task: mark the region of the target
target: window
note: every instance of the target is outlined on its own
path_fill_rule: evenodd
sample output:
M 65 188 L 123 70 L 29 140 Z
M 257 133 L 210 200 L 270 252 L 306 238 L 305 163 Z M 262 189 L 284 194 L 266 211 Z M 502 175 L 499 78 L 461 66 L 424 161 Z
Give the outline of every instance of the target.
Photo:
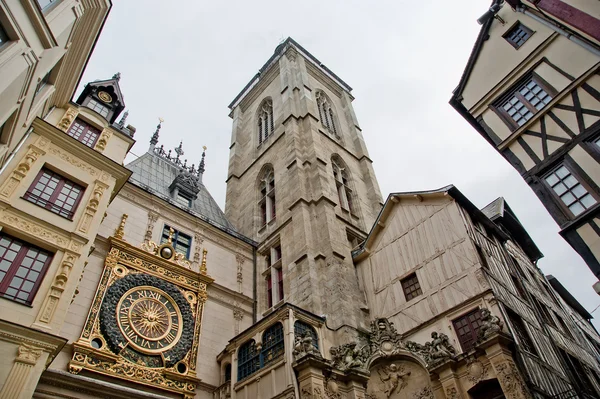
M 522 349 L 533 354 L 537 355 L 537 351 L 527 331 L 526 327 L 521 318 L 521 317 L 509 309 L 507 309 L 507 314 L 514 333 L 516 339 L 518 344 L 520 345 Z
M 532 75 L 505 95 L 496 104 L 494 108 L 503 118 L 507 122 L 511 128 L 516 129 L 523 125 L 533 117 L 536 113 L 547 105 L 552 99 L 551 90 L 546 84 L 542 84 L 541 79 L 534 75 Z
M 284 344 L 283 327 L 281 323 L 276 323 L 265 330 L 262 336 L 262 350 L 258 353 L 254 340 L 249 341 L 240 347 L 238 351 L 238 382 L 262 368 L 284 356 Z
M 263 101 L 263 102 L 259 108 L 259 111 L 257 119 L 259 136 L 259 144 L 266 140 L 269 136 L 273 134 L 274 130 L 273 117 L 273 105 L 271 100 L 269 99 Z
M 42 10 L 46 10 L 48 8 L 52 5 L 56 3 L 59 0 L 37 0 L 38 4 Z
M 479 330 L 481 323 L 481 314 L 480 309 L 476 309 L 453 321 L 453 325 L 462 348 L 464 352 L 470 350 L 474 345 L 477 339 Z
M 48 83 L 49 85 L 50 78 L 52 71 L 49 71 L 40 81 L 36 87 L 35 96 L 37 96 Z
M 566 336 L 573 340 L 575 340 L 574 339 L 573 335 L 564 321 L 564 319 L 562 319 L 562 317 L 555 313 L 555 314 L 563 332 L 564 332 Z
M 172 244 L 176 252 L 180 253 L 189 259 L 189 255 L 191 246 L 192 239 L 190 236 L 173 229 Z M 164 225 L 163 231 L 161 239 L 161 244 L 162 244 L 168 241 L 171 227 L 167 225 Z
M 227 364 L 225 367 L 224 374 L 224 382 L 227 382 L 231 381 L 231 364 Z
M 320 120 L 323 126 L 331 133 L 338 135 L 335 121 L 334 114 L 331 104 L 325 93 L 321 91 L 316 91 L 316 98 L 319 115 Z
M 305 335 L 306 333 L 312 337 L 312 345 L 318 352 L 319 348 L 318 337 L 316 331 L 312 326 L 299 320 L 294 322 L 294 333 L 296 337 Z
M 109 114 L 110 110 L 108 107 L 93 99 L 90 99 L 87 105 L 88 108 L 95 111 L 99 114 L 105 118 L 107 118 Z
M 510 275 L 512 280 L 514 284 L 519 295 L 522 299 L 526 299 L 527 298 L 522 282 L 518 278 L 511 274 Z
M 26 304 L 31 304 L 37 290 L 52 259 L 52 254 L 44 250 L 7 235 L 1 233 L 0 238 L 0 295 L 7 299 Z
M 262 341 L 263 348 L 261 352 L 261 367 L 263 367 L 278 359 L 283 356 L 284 348 L 283 327 L 281 323 L 277 323 L 267 329 L 263 334 L 263 343 Z
M 415 273 L 414 273 L 401 280 L 401 283 L 406 300 L 409 301 L 414 298 L 422 294 L 422 291 L 419 282 Z
M 100 133 L 100 131 L 78 118 L 73 122 L 73 123 L 67 132 L 68 135 L 72 137 L 86 145 L 93 148 L 97 141 Z
M 10 41 L 10 39 L 4 28 L 0 22 L 0 48 L 6 44 Z
M 265 225 L 276 218 L 275 204 L 275 189 L 273 168 L 269 167 L 266 168 L 260 181 L 260 197 L 259 204 L 261 215 L 261 219 L 262 225 Z
M 191 207 L 192 203 L 192 199 L 184 193 L 180 192 L 177 193 L 176 201 L 177 203 L 186 207 Z
M 485 268 L 489 269 L 489 266 L 486 255 L 484 253 L 480 245 L 476 243 L 475 244 L 476 250 L 478 255 L 480 259 L 481 265 Z
M 544 323 L 553 327 L 556 328 L 556 325 L 546 305 L 542 303 L 535 298 L 532 298 L 533 303 L 536 308 L 540 314 Z
M 266 279 L 267 283 L 267 307 L 270 308 L 273 306 L 272 291 L 272 277 L 269 273 Z
M 256 349 L 255 341 L 251 340 L 240 347 L 238 353 L 238 381 L 243 379 L 252 374 L 260 369 L 260 353 Z
M 50 211 L 68 219 L 72 218 L 81 198 L 84 188 L 77 184 L 48 169 L 43 168 L 38 174 L 34 181 L 25 194 L 23 198 Z
M 349 180 L 346 165 L 337 155 L 331 158 L 334 178 L 336 184 L 336 188 L 340 205 L 341 208 L 347 210 L 352 213 L 354 212 L 353 205 L 353 196 L 352 191 L 349 185 Z
M 529 38 L 532 34 L 531 30 L 519 22 L 519 23 L 508 31 L 503 37 L 516 49 L 520 48 Z
M 278 291 L 277 293 L 279 301 L 283 300 L 284 296 L 284 290 L 283 275 L 283 271 L 281 267 L 277 269 L 276 268 L 277 280 L 278 286 L 277 284 Z
M 556 169 L 545 177 L 544 180 L 553 191 L 575 217 L 598 202 L 578 180 L 564 164 Z

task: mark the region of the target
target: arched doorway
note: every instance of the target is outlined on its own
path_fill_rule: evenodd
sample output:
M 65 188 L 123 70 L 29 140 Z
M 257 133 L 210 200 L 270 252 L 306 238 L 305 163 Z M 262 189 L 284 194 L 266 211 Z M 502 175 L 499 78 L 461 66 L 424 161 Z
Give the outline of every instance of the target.
M 505 397 L 501 387 L 497 379 L 491 379 L 482 381 L 467 391 L 471 399 L 504 399 Z

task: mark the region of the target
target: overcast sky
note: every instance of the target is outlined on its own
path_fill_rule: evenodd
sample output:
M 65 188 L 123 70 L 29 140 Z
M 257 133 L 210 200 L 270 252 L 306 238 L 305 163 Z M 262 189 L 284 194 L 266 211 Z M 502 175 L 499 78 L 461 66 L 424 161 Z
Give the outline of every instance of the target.
M 113 7 L 81 82 L 108 78 L 118 71 L 122 73 L 121 86 L 130 115 L 128 121 L 138 129 L 133 154 L 142 155 L 160 117 L 164 118 L 159 144 L 172 149 L 182 140 L 188 164 L 199 162 L 203 144 L 208 146 L 204 182 L 219 205 L 224 208 L 231 123 L 227 106 L 272 54 L 276 46 L 288 36 L 292 37 L 353 88 L 355 110 L 385 199 L 390 192 L 434 189 L 453 183 L 477 206 L 482 207 L 501 195 L 506 199 L 545 256 L 538 264 L 544 273 L 556 276 L 590 312 L 600 303 L 600 298 L 591 287 L 596 280 L 580 257 L 558 234 L 558 227 L 534 194 L 518 174 L 448 103 L 452 90 L 457 86 L 480 27 L 475 21 L 489 6 L 490 0 L 345 1 L 199 1 L 113 0 Z

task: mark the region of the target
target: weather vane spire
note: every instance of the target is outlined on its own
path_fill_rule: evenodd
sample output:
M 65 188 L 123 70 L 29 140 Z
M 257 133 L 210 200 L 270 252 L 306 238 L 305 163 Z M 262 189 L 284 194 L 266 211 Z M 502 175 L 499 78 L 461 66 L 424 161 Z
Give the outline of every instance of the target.
M 153 150 L 158 142 L 159 134 L 159 132 L 162 126 L 162 124 L 164 121 L 164 119 L 160 117 L 159 118 L 159 123 L 150 141 L 150 150 Z
M 205 146 L 203 146 L 203 151 L 202 155 L 201 160 L 198 167 L 198 176 L 200 181 L 202 181 L 202 176 L 205 170 L 205 156 L 207 147 Z

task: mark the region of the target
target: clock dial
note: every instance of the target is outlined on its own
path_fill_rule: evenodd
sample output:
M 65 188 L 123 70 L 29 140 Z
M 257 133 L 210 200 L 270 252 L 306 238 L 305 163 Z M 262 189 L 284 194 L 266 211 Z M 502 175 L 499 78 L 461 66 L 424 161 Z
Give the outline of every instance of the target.
M 98 94 L 98 98 L 102 101 L 106 103 L 108 103 L 112 102 L 112 98 L 111 95 L 103 91 L 100 91 Z
M 174 346 L 178 341 L 182 333 L 182 315 L 176 303 L 168 294 L 161 290 L 150 286 L 139 286 L 131 289 L 123 295 L 117 306 L 117 319 L 121 332 L 131 346 L 144 353 L 154 353 L 166 351 Z

